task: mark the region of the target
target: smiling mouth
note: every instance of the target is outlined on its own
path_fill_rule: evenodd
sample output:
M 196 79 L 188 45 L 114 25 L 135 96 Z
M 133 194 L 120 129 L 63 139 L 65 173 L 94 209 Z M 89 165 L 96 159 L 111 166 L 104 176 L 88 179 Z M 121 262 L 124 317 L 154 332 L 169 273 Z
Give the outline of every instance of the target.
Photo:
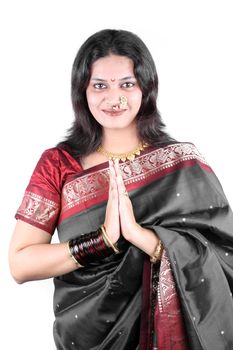
M 102 110 L 104 113 L 110 116 L 113 116 L 114 117 L 122 115 L 126 110 L 127 109 L 123 109 L 115 111 L 111 109 L 112 110 Z

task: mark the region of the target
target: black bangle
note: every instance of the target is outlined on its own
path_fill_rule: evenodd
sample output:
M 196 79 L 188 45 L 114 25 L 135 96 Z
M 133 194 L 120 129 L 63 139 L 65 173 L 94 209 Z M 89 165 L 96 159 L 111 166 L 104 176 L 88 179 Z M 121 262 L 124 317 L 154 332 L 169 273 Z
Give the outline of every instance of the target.
M 75 239 L 71 239 L 68 243 L 69 254 L 73 259 L 79 266 L 84 266 L 90 263 L 98 261 L 116 253 L 116 250 L 112 246 L 108 246 L 106 241 L 103 235 L 102 229 L 101 228 L 96 231 L 83 235 Z

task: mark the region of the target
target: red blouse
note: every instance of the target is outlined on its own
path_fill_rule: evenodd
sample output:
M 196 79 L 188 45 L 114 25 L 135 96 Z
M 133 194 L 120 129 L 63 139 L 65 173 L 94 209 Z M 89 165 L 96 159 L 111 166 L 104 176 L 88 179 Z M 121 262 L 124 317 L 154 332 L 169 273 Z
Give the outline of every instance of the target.
M 51 234 L 53 234 L 58 222 L 61 206 L 61 194 L 63 186 L 69 176 L 73 176 L 81 171 L 82 169 L 81 165 L 65 150 L 56 147 L 44 151 L 35 168 L 25 192 L 22 202 L 14 218 L 22 220 Z

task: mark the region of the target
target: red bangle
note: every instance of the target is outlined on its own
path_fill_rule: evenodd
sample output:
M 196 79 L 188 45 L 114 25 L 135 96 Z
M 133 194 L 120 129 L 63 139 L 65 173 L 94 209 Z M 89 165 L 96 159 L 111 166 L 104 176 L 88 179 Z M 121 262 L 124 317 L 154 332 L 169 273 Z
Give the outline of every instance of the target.
M 102 227 L 94 232 L 89 233 L 81 236 L 75 239 L 71 239 L 68 243 L 69 253 L 75 262 L 80 265 L 84 266 L 90 263 L 98 261 L 107 257 L 115 253 L 120 252 L 114 247 L 106 233 L 107 232 L 103 233 Z

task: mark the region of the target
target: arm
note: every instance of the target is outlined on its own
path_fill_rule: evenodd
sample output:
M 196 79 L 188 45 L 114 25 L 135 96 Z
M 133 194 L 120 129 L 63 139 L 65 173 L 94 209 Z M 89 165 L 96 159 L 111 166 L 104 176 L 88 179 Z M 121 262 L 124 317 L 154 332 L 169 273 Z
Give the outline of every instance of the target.
M 51 244 L 51 235 L 48 233 L 25 222 L 18 220 L 11 240 L 9 251 L 9 262 L 11 274 L 17 283 L 23 283 L 32 280 L 44 279 L 64 274 L 77 269 L 77 266 L 68 254 L 67 243 Z
M 126 233 L 125 234 L 125 238 L 131 243 L 143 251 L 150 256 L 154 256 L 153 255 L 160 241 L 158 237 L 155 233 L 155 232 L 149 229 L 141 227 L 140 225 L 136 223 L 134 227 L 132 227 L 132 229 Z
M 32 280 L 44 279 L 57 276 L 68 273 L 77 269 L 77 264 L 69 257 L 67 243 L 51 244 L 51 234 L 35 226 L 18 219 L 11 242 L 9 252 L 9 257 L 10 269 L 13 277 L 18 283 L 22 283 Z M 136 223 L 133 213 L 131 202 L 128 197 L 119 195 L 123 190 L 121 186 L 125 189 L 121 175 L 116 177 L 116 171 L 111 163 L 110 168 L 110 177 L 109 198 L 106 211 L 105 225 L 108 233 L 113 243 L 117 241 L 119 237 L 121 224 L 121 231 L 127 240 L 149 255 L 153 254 L 159 241 L 153 231 L 143 228 Z M 121 185 L 118 181 L 122 181 Z

